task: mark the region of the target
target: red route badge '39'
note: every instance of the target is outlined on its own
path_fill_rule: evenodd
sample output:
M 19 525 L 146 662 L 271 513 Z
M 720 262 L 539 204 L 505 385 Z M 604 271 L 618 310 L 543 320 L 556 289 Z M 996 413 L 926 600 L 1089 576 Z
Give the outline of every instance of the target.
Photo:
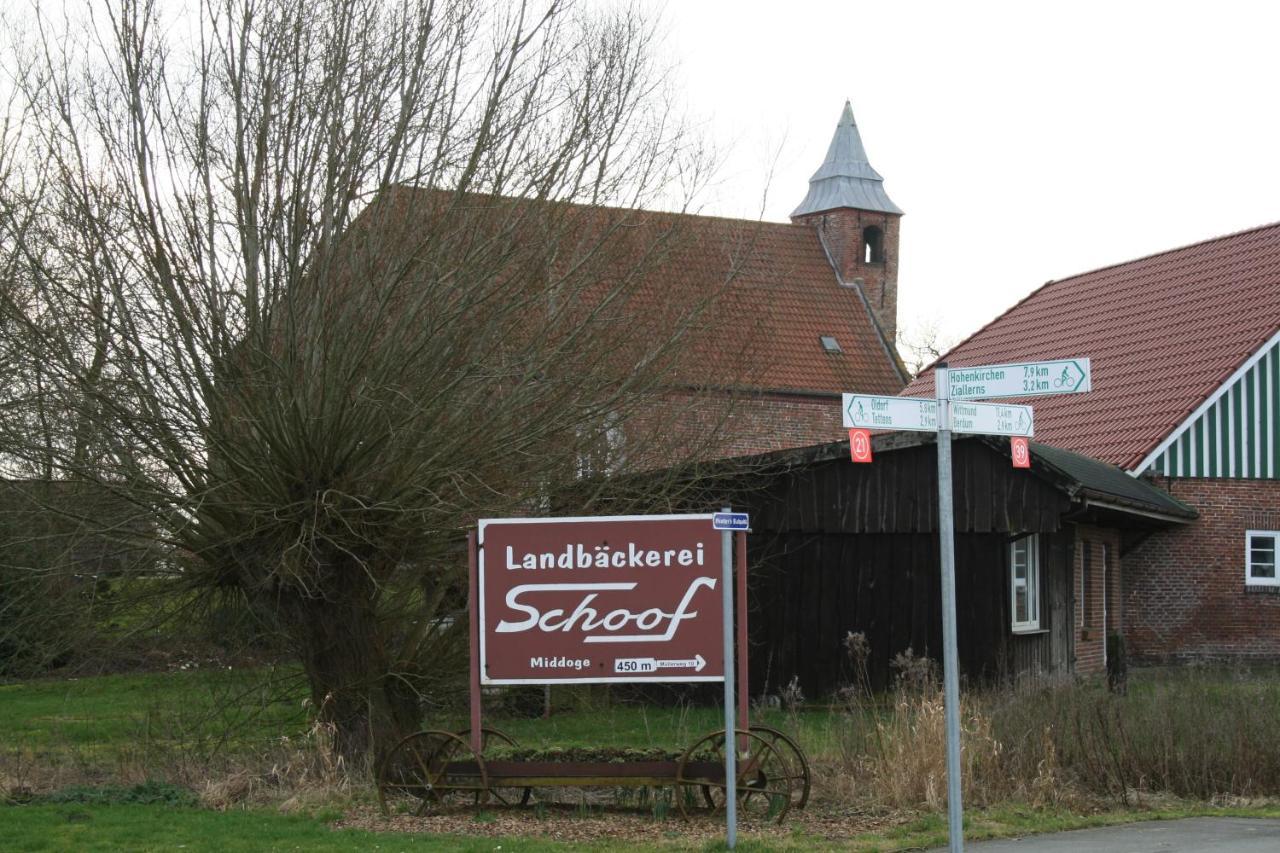
M 677 515 L 544 519 L 499 519 L 479 521 L 480 676 L 484 684 L 655 681 L 719 681 L 723 679 L 721 561 L 721 534 L 712 527 L 712 515 Z

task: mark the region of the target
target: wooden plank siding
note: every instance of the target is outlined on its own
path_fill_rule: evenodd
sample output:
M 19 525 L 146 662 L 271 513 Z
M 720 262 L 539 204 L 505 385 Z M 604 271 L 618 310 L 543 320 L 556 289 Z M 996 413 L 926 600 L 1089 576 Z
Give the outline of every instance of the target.
M 812 463 L 781 475 L 749 500 L 753 531 L 749 541 L 750 680 L 752 694 L 776 693 L 796 677 L 808 697 L 822 696 L 852 681 L 853 674 L 843 641 L 849 631 L 864 633 L 870 645 L 869 673 L 876 688 L 891 684 L 893 658 L 910 648 L 914 654 L 941 657 L 941 601 L 934 445 L 930 444 L 879 454 L 872 466 L 834 460 Z M 1012 469 L 1008 459 L 980 441 L 957 441 L 954 447 L 958 635 L 961 672 L 970 679 L 995 680 L 1021 673 L 1068 673 L 1071 664 L 1072 612 L 1070 572 L 1073 531 L 1061 521 L 1071 504 L 1067 494 L 1036 474 Z M 1009 542 L 1020 533 L 1040 533 L 1042 632 L 1015 636 L 1010 632 Z
M 1195 412 L 1173 431 L 1157 450 L 1144 469 L 1171 477 L 1270 479 L 1280 478 L 1280 463 L 1276 460 L 1280 445 L 1280 341 L 1258 351 L 1242 368 L 1237 376 L 1225 383 Z

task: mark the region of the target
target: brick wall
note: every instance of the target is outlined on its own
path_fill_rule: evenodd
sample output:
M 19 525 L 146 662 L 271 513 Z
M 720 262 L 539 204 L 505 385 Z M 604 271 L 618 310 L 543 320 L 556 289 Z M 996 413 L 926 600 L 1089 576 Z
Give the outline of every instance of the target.
M 1105 671 L 1105 643 L 1107 634 L 1123 630 L 1126 612 L 1123 601 L 1123 578 L 1127 564 L 1123 567 L 1120 557 L 1120 538 L 1117 530 L 1078 524 L 1073 558 L 1072 585 L 1075 655 L 1075 672 L 1082 675 L 1098 674 Z
M 844 208 L 796 218 L 796 222 L 806 222 L 818 228 L 844 283 L 852 285 L 856 278 L 862 281 L 861 287 L 887 338 L 896 341 L 897 322 L 899 215 Z M 863 229 L 873 226 L 882 231 L 883 260 L 878 263 L 865 263 Z
M 650 448 L 654 465 L 661 466 L 675 459 L 694 457 L 707 459 L 748 455 L 830 442 L 848 438 L 843 427 L 839 396 L 762 394 L 708 394 L 702 395 L 670 394 L 654 407 L 652 415 L 638 417 L 628 425 L 628 444 Z M 653 432 L 663 433 L 659 439 L 653 441 L 646 434 Z
M 1160 478 L 1157 483 L 1199 511 L 1202 517 L 1190 524 L 1155 533 L 1127 556 L 1124 594 L 1128 619 L 1126 634 L 1131 658 L 1154 661 L 1205 659 L 1259 659 L 1280 657 L 1280 594 L 1270 587 L 1245 588 L 1245 531 L 1249 529 L 1280 529 L 1280 481 L 1174 478 Z

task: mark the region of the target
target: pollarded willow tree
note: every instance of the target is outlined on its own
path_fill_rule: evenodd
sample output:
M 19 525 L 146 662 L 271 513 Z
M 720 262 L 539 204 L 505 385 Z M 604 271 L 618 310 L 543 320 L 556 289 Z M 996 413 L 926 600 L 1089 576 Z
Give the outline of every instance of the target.
M 657 293 L 645 275 L 679 237 L 675 218 L 635 218 L 633 208 L 702 175 L 703 153 L 668 109 L 649 22 L 630 8 L 592 14 L 556 0 L 510 4 L 447 0 L 204 0 L 180 17 L 153 0 L 90 3 L 70 20 L 36 12 L 9 27 L 26 35 L 8 53 L 27 120 L 15 140 L 38 210 L 31 228 L 7 230 L 3 246 L 23 271 L 10 316 L 21 317 L 27 376 L 41 375 L 42 428 L 32 406 L 7 419 L 7 460 L 105 488 L 147 520 L 129 532 L 161 538 L 184 584 L 203 597 L 230 590 L 285 636 L 305 669 L 315 706 L 351 757 L 375 750 L 419 722 L 423 685 L 439 668 L 461 668 L 461 627 L 444 616 L 457 602 L 461 533 L 479 515 L 537 511 L 586 469 L 614 471 L 698 453 L 705 435 L 663 445 L 673 434 L 653 407 L 715 294 Z

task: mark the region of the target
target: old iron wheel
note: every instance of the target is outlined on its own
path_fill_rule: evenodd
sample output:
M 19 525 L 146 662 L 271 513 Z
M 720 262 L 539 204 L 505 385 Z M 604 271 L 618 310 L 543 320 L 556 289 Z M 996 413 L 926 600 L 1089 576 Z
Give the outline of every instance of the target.
M 781 824 L 792 804 L 794 775 L 790 772 L 786 758 L 769 739 L 748 730 L 738 729 L 735 737 L 736 758 L 736 797 L 740 814 L 772 819 Z M 709 733 L 687 749 L 677 765 L 676 784 L 677 802 L 686 820 L 691 809 L 696 807 L 699 795 L 708 808 L 715 810 L 723 809 L 727 800 L 727 783 L 722 779 L 698 777 L 691 770 L 696 756 L 710 755 L 723 766 L 726 744 L 725 731 Z
M 437 730 L 424 730 L 405 737 L 388 753 L 379 770 L 378 793 L 380 806 L 384 815 L 388 815 L 399 799 L 407 798 L 418 803 L 415 813 L 420 816 L 425 813 L 429 803 L 459 803 L 471 800 L 476 806 L 488 801 L 489 791 L 487 773 L 482 757 L 471 750 L 469 743 L 452 732 Z M 474 760 L 475 770 L 470 772 L 450 771 L 450 763 Z
M 811 772 L 805 754 L 796 741 L 778 729 L 768 726 L 754 724 L 749 727 L 751 732 L 769 740 L 771 744 L 785 759 L 793 788 L 793 797 L 792 808 L 802 809 L 806 806 L 811 787 Z
M 499 729 L 488 727 L 481 727 L 481 751 L 482 755 L 488 750 L 491 744 L 498 744 L 513 747 L 518 747 L 517 741 Z M 511 805 L 511 801 L 517 799 L 510 792 L 516 790 L 520 791 L 518 805 L 522 807 L 527 806 L 531 796 L 532 788 L 510 789 L 494 785 L 490 790 L 495 799 L 506 805 Z M 468 726 L 454 734 L 470 743 L 471 730 Z M 510 798 L 503 796 L 503 791 L 508 791 Z

